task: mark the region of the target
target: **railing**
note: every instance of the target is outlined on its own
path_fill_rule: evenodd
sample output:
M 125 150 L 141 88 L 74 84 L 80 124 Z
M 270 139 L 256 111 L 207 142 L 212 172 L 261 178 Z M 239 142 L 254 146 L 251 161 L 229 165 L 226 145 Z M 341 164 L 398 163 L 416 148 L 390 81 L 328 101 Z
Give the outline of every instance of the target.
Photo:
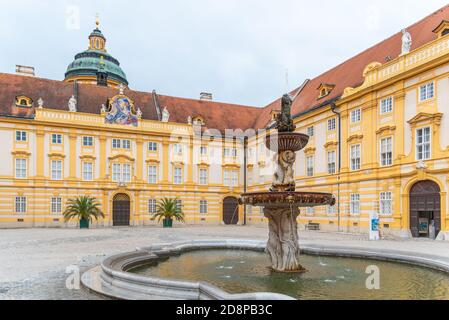
M 36 109 L 36 113 L 35 120 L 40 121 L 58 123 L 76 124 L 88 126 L 96 126 L 107 127 L 113 129 L 126 129 L 132 131 L 149 131 L 166 133 L 184 135 L 192 135 L 192 127 L 186 124 L 167 123 L 150 120 L 139 120 L 138 126 L 135 127 L 131 125 L 125 126 L 126 125 L 110 124 L 105 123 L 104 115 L 97 115 L 84 113 L 47 109 Z

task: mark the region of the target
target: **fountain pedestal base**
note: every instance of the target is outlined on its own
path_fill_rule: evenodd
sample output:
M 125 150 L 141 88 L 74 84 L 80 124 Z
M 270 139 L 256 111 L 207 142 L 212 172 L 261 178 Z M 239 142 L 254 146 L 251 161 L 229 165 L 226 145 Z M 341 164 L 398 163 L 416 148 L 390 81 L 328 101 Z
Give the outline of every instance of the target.
M 287 208 L 271 207 L 264 207 L 264 216 L 269 220 L 269 238 L 266 250 L 270 257 L 272 265 L 272 269 L 279 272 L 303 272 L 307 271 L 300 265 L 300 250 L 298 241 L 297 218 L 300 212 L 298 207 Z

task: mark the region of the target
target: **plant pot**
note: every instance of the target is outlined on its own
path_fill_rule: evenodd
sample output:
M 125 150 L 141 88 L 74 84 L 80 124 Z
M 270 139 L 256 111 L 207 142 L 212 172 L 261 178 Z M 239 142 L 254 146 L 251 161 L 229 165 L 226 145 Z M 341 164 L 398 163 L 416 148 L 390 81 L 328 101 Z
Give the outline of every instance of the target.
M 81 219 L 80 222 L 80 229 L 89 229 L 89 220 L 85 219 Z
M 163 227 L 166 228 L 172 228 L 173 224 L 173 220 L 171 219 L 164 219 L 163 222 Z

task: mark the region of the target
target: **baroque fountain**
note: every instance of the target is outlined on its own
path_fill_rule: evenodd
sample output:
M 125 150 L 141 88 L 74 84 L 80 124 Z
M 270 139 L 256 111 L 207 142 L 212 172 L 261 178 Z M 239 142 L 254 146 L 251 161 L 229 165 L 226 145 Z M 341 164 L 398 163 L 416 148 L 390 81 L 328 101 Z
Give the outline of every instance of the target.
M 269 192 L 243 194 L 240 200 L 240 204 L 263 207 L 264 215 L 268 220 L 269 232 L 269 238 L 266 250 L 270 257 L 273 270 L 281 272 L 302 272 L 307 271 L 300 265 L 300 250 L 298 240 L 297 219 L 300 213 L 300 207 L 309 207 L 331 205 L 336 204 L 333 194 L 305 192 L 296 192 L 294 168 L 297 152 L 305 148 L 309 140 L 309 136 L 294 132 L 296 128 L 291 117 L 292 98 L 287 93 L 282 97 L 281 110 L 276 119 L 274 127 L 278 132 L 266 136 L 265 143 L 267 148 L 276 153 L 275 157 L 276 167 L 273 177 L 272 187 Z
M 282 107 L 274 126 L 275 132 L 268 135 L 265 140 L 266 146 L 275 153 L 276 167 L 271 188 L 266 192 L 242 194 L 240 204 L 262 207 L 269 226 L 269 241 L 232 239 L 218 240 L 196 240 L 157 244 L 139 247 L 135 251 L 114 255 L 105 259 L 100 265 L 84 273 L 82 277 L 83 285 L 93 291 L 112 298 L 127 299 L 241 300 L 336 299 L 401 299 L 405 296 L 421 299 L 449 299 L 449 276 L 434 270 L 449 273 L 449 262 L 435 261 L 406 252 L 391 249 L 354 247 L 338 244 L 324 246 L 305 242 L 299 248 L 297 221 L 301 208 L 336 204 L 332 194 L 305 192 L 296 192 L 294 174 L 295 154 L 307 145 L 309 136 L 296 132 L 291 115 L 292 98 L 285 94 L 282 99 Z M 366 270 L 374 263 L 382 272 L 382 290 L 366 290 Z M 272 266 L 267 268 L 267 256 L 267 252 Z M 411 287 L 410 279 L 417 279 Z M 428 286 L 433 288 L 432 292 L 427 291 Z

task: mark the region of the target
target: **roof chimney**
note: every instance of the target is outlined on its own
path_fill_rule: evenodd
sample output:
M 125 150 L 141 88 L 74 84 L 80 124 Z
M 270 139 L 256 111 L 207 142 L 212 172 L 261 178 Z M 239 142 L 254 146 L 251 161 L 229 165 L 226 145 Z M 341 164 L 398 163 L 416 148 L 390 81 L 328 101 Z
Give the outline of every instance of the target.
M 213 96 L 212 93 L 202 92 L 200 94 L 200 100 L 213 100 Z
M 34 67 L 26 66 L 16 65 L 16 74 L 18 75 L 34 77 L 35 75 L 35 71 Z

